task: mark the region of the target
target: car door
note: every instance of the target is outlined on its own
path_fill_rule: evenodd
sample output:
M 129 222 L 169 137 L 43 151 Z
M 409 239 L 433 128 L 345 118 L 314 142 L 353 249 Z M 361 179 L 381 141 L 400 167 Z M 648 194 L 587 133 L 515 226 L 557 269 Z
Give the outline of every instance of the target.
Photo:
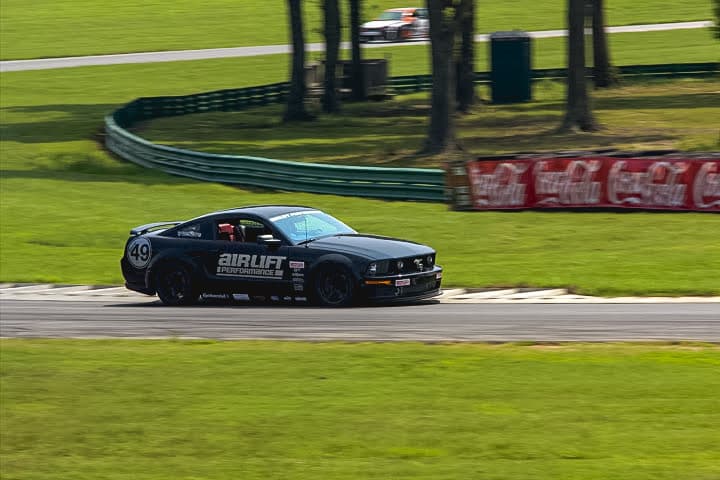
M 272 234 L 272 230 L 257 219 L 239 216 L 232 218 L 221 218 L 214 221 L 218 237 L 214 242 L 214 254 L 208 257 L 206 264 L 207 273 L 222 291 L 237 293 L 263 293 L 282 294 L 290 289 L 290 270 L 287 245 L 273 246 L 262 243 L 258 238 L 262 235 Z M 233 234 L 228 234 L 228 225 L 232 227 Z

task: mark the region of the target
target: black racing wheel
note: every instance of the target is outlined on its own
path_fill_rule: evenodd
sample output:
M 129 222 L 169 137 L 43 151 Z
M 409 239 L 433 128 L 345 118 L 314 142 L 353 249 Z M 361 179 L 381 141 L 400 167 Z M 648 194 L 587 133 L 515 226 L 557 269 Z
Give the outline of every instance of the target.
M 199 297 L 199 292 L 198 292 L 190 272 L 185 268 L 181 266 L 169 266 L 160 269 L 156 278 L 156 292 L 161 301 L 166 305 L 172 306 L 189 305 L 195 303 Z
M 354 303 L 356 290 L 355 285 L 355 281 L 351 273 L 346 267 L 336 264 L 330 264 L 320 268 L 320 270 L 314 275 L 314 279 L 310 297 L 311 302 L 317 305 L 332 307 L 344 307 L 349 306 Z

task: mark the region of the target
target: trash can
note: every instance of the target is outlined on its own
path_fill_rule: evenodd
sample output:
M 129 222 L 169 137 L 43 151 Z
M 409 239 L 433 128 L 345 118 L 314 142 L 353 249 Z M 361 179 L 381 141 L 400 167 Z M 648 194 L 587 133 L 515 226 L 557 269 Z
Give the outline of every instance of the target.
M 528 33 L 519 31 L 509 31 L 505 32 L 495 32 L 490 35 L 490 48 L 491 70 L 490 74 L 491 86 L 491 97 L 493 103 L 514 103 L 530 101 L 532 97 L 531 88 L 532 73 L 531 60 L 531 38 Z

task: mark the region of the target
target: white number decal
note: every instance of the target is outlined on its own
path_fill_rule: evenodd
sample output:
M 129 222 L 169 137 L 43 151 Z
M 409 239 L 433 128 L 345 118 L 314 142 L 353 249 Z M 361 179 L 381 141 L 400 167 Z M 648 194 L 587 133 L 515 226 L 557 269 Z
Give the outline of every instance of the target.
M 152 253 L 150 241 L 144 237 L 138 237 L 130 242 L 127 248 L 127 255 L 128 260 L 132 266 L 139 269 L 146 267 L 150 260 Z

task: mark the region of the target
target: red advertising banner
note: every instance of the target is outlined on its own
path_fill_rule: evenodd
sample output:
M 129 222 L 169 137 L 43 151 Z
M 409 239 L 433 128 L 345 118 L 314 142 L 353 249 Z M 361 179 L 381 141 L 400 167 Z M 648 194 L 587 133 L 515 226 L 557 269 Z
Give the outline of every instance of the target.
M 531 180 L 532 162 L 525 160 L 511 160 L 507 161 L 485 161 L 471 162 L 467 164 L 467 172 L 470 183 L 470 188 L 472 204 L 475 209 L 518 208 L 526 208 L 529 200 L 529 188 Z
M 718 160 L 707 160 L 701 161 L 696 170 L 691 191 L 692 207 L 697 210 L 706 211 L 720 211 L 720 159 Z
M 720 212 L 720 156 L 713 155 L 691 158 L 669 155 L 658 157 L 638 157 L 586 156 L 549 158 L 541 156 L 498 160 L 481 160 L 466 162 L 463 169 L 456 165 L 448 171 L 448 192 L 457 207 L 479 210 L 491 209 L 564 208 L 629 208 Z
M 552 159 L 538 159 L 533 166 L 534 208 L 545 207 L 589 207 L 601 205 L 604 200 L 603 191 L 603 180 L 607 173 L 602 159 L 566 158 L 556 158 Z

